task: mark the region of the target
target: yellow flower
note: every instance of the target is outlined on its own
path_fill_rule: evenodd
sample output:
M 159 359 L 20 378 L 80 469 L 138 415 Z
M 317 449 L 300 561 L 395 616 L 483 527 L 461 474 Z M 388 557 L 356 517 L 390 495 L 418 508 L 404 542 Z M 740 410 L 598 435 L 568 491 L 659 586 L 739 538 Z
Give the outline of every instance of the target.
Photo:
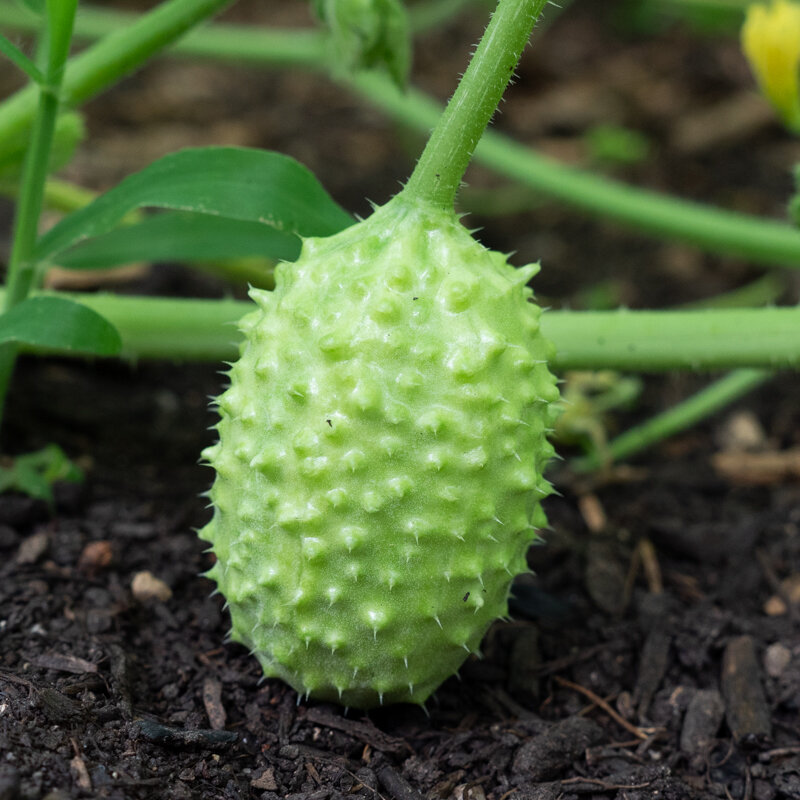
M 769 5 L 755 4 L 748 7 L 741 34 L 742 48 L 763 92 L 777 110 L 788 127 L 800 133 L 800 3 L 789 0 L 772 0 Z

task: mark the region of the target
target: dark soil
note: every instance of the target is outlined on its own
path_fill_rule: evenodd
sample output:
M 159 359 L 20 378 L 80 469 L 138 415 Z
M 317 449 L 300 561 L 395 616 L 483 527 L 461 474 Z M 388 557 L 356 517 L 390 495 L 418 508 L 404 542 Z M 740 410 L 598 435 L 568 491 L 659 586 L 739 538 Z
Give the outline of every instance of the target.
M 800 482 L 790 457 L 800 446 L 800 380 L 786 373 L 720 416 L 598 479 L 576 476 L 564 462 L 551 475 L 562 495 L 546 502 L 553 530 L 529 558 L 536 575 L 517 581 L 510 623 L 498 623 L 485 638 L 482 660 L 471 660 L 421 708 L 400 706 L 362 713 L 301 701 L 280 681 L 261 682 L 257 662 L 239 646 L 225 643 L 228 624 L 222 601 L 201 574 L 212 562 L 193 532 L 209 515 L 199 495 L 212 479 L 197 457 L 212 437 L 207 399 L 221 388 L 216 366 L 85 364 L 30 359 L 21 363 L 6 420 L 7 450 L 21 453 L 57 441 L 88 473 L 83 486 L 58 485 L 55 508 L 10 494 L 0 500 L 0 798 L 219 798 L 516 800 L 729 798 L 753 800 L 800 799 Z M 778 217 L 792 187 L 788 171 L 800 152 L 756 98 L 733 36 L 702 36 L 680 24 L 634 32 L 587 2 L 573 4 L 530 50 L 498 124 L 516 137 L 570 160 L 588 162 L 583 130 L 607 120 L 645 132 L 651 155 L 616 174 L 631 182 Z M 167 150 L 191 143 L 241 143 L 288 151 L 310 165 L 343 205 L 366 214 L 365 195 L 382 202 L 408 171 L 418 143 L 342 92 L 307 76 L 165 62 L 148 68 L 89 108 L 91 138 L 69 170 L 72 178 L 100 188 Z M 665 244 L 578 217 L 566 209 L 541 203 L 531 212 L 477 219 L 487 243 L 545 263 L 538 289 L 554 303 L 583 304 L 597 287 L 630 306 L 688 302 L 737 287 L 761 274 L 757 267 Z M 445 96 L 482 24 L 478 12 L 419 42 L 417 82 Z M 668 406 L 706 380 L 706 376 L 649 376 L 634 411 L 613 415 L 608 425 L 624 427 Z M 148 272 L 125 290 L 206 295 L 230 290 L 175 266 Z M 271 10 L 244 3 L 231 18 L 274 22 Z M 742 445 L 744 428 L 749 446 L 725 469 L 713 455 Z M 469 173 L 473 192 L 500 184 L 478 168 Z M 771 454 L 789 468 L 759 472 L 757 454 Z M 274 12 L 283 24 L 304 15 L 285 2 Z M 787 279 L 784 300 L 797 300 Z

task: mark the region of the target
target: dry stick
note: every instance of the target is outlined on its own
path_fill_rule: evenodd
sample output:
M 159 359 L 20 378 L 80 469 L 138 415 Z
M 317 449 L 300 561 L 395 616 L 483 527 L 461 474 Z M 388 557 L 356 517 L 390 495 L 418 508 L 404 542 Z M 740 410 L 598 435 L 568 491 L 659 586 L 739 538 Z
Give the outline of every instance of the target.
M 567 680 L 558 676 L 554 676 L 554 680 L 560 685 L 567 688 L 582 694 L 590 700 L 596 705 L 601 708 L 619 724 L 638 738 L 646 740 L 660 729 L 654 728 L 641 728 L 634 725 L 626 720 L 605 701 L 589 689 L 580 685 Z
M 599 786 L 606 790 L 629 790 L 646 788 L 652 784 L 652 781 L 638 784 L 616 784 L 608 783 L 600 779 L 590 778 L 577 776 L 572 778 L 560 780 L 559 782 L 562 786 L 567 785 L 580 784 L 584 783 Z

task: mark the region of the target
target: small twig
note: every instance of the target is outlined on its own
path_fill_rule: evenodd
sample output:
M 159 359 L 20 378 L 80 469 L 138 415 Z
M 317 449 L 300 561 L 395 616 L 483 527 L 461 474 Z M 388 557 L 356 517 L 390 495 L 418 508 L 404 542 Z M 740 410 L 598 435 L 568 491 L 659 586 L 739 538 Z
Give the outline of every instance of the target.
M 608 783 L 600 779 L 581 777 L 580 776 L 562 780 L 559 782 L 562 786 L 586 783 L 587 784 L 599 786 L 604 790 L 630 790 L 646 788 L 651 785 L 652 781 L 638 784 L 616 784 Z
M 5 681 L 24 686 L 29 690 L 29 695 L 39 691 L 37 687 L 30 681 L 15 675 L 4 671 L 0 671 L 0 681 Z
M 729 742 L 728 750 L 724 756 L 719 762 L 715 763 L 711 763 L 710 759 L 708 760 L 709 768 L 718 769 L 726 764 L 731 757 L 734 753 L 735 746 L 732 738 Z
M 596 705 L 601 708 L 619 724 L 639 739 L 647 739 L 658 730 L 654 728 L 640 728 L 627 721 L 604 700 L 589 689 L 567 680 L 558 676 L 554 676 L 554 680 L 560 685 L 571 690 L 581 693 Z
M 660 566 L 655 548 L 650 539 L 644 538 L 638 542 L 637 549 L 640 553 L 643 567 L 649 590 L 652 594 L 659 594 L 663 593 L 663 581 Z
M 351 793 L 360 790 L 356 787 L 364 788 L 370 791 L 380 799 L 378 800 L 388 800 L 378 790 L 365 783 L 353 772 L 343 766 L 344 773 L 345 772 L 357 781 L 356 786 L 351 789 Z M 506 794 L 509 794 L 514 791 L 513 789 Z
M 776 758 L 793 755 L 800 754 L 800 746 L 788 746 L 784 747 L 776 748 L 759 753 L 758 757 L 759 761 L 766 762 Z
M 745 787 L 742 796 L 742 800 L 752 800 L 753 796 L 753 783 L 750 765 L 746 763 L 745 766 Z

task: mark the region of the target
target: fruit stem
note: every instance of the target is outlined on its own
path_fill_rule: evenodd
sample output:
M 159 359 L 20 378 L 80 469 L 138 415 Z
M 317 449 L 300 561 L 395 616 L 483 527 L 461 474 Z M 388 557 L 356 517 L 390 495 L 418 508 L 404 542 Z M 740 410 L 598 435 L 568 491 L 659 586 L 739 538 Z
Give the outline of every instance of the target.
M 547 0 L 499 0 L 497 7 L 455 92 L 435 127 L 403 192 L 404 196 L 426 201 L 443 208 L 452 208 L 462 178 L 477 144 L 490 121 L 513 74 L 531 31 Z

